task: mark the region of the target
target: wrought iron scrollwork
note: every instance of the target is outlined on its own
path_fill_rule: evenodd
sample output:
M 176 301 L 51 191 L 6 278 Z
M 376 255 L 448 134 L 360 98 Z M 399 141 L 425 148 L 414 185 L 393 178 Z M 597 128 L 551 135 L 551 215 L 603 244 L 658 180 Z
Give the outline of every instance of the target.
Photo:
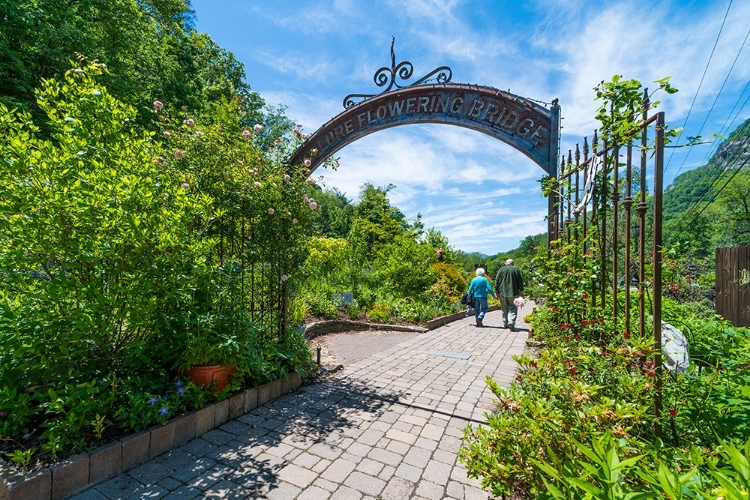
M 374 76 L 374 83 L 379 87 L 386 87 L 383 91 L 378 94 L 350 94 L 345 97 L 343 103 L 344 108 L 347 109 L 362 101 L 372 97 L 386 93 L 393 89 L 394 87 L 400 89 L 418 85 L 433 81 L 439 84 L 450 82 L 452 77 L 452 70 L 446 66 L 442 66 L 437 68 L 410 84 L 406 85 L 400 85 L 397 80 L 405 81 L 411 78 L 413 74 L 414 68 L 411 62 L 407 61 L 402 61 L 397 66 L 396 62 L 394 48 L 395 38 L 393 36 L 391 46 L 391 67 L 382 67 L 378 69 Z

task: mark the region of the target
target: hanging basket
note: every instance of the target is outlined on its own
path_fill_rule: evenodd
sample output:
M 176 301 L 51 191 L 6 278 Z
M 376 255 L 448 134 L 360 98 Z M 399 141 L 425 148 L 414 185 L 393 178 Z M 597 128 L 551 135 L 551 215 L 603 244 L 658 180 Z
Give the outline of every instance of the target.
M 222 365 L 195 365 L 185 371 L 185 376 L 187 377 L 197 385 L 204 387 L 208 387 L 215 383 L 214 392 L 220 392 L 225 388 L 229 381 L 230 376 L 236 371 L 236 368 Z

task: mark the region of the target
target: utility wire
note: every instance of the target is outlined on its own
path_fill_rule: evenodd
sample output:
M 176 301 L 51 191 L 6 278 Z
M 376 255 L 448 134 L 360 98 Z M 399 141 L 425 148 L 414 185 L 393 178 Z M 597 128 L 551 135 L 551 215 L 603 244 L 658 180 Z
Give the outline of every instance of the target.
M 710 192 L 715 185 L 721 178 L 726 170 L 719 168 L 717 172 L 714 176 L 713 180 L 711 180 L 708 186 L 698 197 L 693 203 L 678 219 L 678 224 L 680 220 L 684 220 L 691 216 L 691 212 L 697 211 L 697 207 Z M 731 123 L 733 124 L 739 114 L 750 99 L 750 94 L 745 100 L 742 107 L 738 111 Z M 748 124 L 743 124 L 742 128 L 737 131 L 739 133 L 743 133 Z M 708 164 L 708 153 L 701 166 L 704 166 Z M 714 153 L 719 149 L 718 148 L 711 148 Z M 726 163 L 728 163 L 734 160 L 731 160 Z M 727 121 L 730 120 L 728 116 Z M 748 82 L 749 86 L 750 82 Z
M 726 170 L 727 169 L 718 169 L 718 172 L 708 186 L 682 215 L 676 220 L 680 231 L 691 225 L 696 216 L 691 220 L 691 224 L 681 224 L 680 221 L 684 221 L 693 215 L 705 198 L 710 195 L 713 188 L 721 179 Z M 750 135 L 744 139 L 742 143 L 735 153 L 734 157 L 727 160 L 727 165 L 730 166 L 737 161 L 739 156 L 744 149 L 750 139 Z M 701 212 L 711 203 L 711 201 L 709 201 Z M 744 132 L 745 128 L 744 126 L 740 132 Z
M 705 68 L 692 102 L 689 109 L 682 128 L 684 130 L 696 101 L 709 67 L 722 32 L 732 4 L 732 0 L 730 0 L 723 20 L 721 26 Z M 666 172 L 669 168 L 674 152 L 674 148 L 671 152 L 664 171 Z M 677 145 L 682 134 L 681 131 L 675 143 Z
M 702 201 L 704 197 L 710 193 L 712 189 L 721 178 L 726 169 L 722 169 L 705 191 L 693 205 L 678 219 L 677 223 L 679 232 L 682 232 L 693 224 L 697 219 L 719 195 L 728 184 L 750 160 L 749 156 L 742 165 L 734 171 L 727 181 L 714 195 L 697 214 L 692 217 L 689 223 L 681 225 L 680 221 L 685 220 L 691 216 L 690 212 L 694 212 Z M 731 168 L 734 162 L 738 160 L 739 155 L 743 152 L 750 141 L 750 136 L 746 136 L 732 159 L 728 160 L 727 165 Z M 747 125 L 742 130 L 743 132 Z
M 720 135 L 723 135 L 736 121 L 742 111 L 750 100 L 750 95 L 748 95 L 740 108 L 736 109 L 742 97 L 750 85 L 750 79 L 746 84 L 743 90 L 739 95 L 733 107 L 720 131 Z M 723 169 L 717 172 L 710 184 L 699 196 L 693 203 L 678 219 L 677 223 L 690 217 L 697 207 L 710 192 L 713 187 L 723 175 L 724 171 Z M 715 143 L 713 147 L 707 153 L 701 165 L 707 165 L 709 156 L 718 149 L 718 143 Z M 744 131 L 744 127 L 748 125 L 743 123 L 743 128 L 737 131 L 740 133 Z M 734 112 L 734 117 L 731 117 Z
M 706 124 L 719 99 L 732 72 L 740 56 L 750 33 L 749 29 L 742 44 L 738 51 L 736 56 L 717 94 L 715 99 L 710 108 L 696 136 L 700 136 L 701 135 Z M 679 174 L 684 166 L 689 155 L 689 151 L 683 159 L 684 160 L 675 174 L 675 178 Z M 706 162 L 712 149 L 710 148 L 703 160 L 699 165 L 701 165 Z M 689 147 L 691 151 L 693 146 Z
M 701 210 L 690 222 L 688 225 L 688 227 L 692 225 L 703 212 L 712 203 L 735 176 L 739 173 L 742 168 L 750 162 L 750 157 L 747 157 L 741 166 L 736 169 L 727 181 L 708 203 Z

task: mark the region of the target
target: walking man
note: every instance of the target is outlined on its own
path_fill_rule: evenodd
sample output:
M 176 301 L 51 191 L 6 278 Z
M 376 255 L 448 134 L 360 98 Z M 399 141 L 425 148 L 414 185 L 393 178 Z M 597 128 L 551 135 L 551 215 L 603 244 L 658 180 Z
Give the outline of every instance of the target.
M 514 332 L 518 309 L 514 302 L 514 298 L 518 296 L 523 296 L 524 285 L 522 275 L 520 271 L 514 264 L 513 259 L 508 259 L 503 267 L 498 272 L 495 279 L 496 290 L 495 295 L 501 302 L 503 326 Z

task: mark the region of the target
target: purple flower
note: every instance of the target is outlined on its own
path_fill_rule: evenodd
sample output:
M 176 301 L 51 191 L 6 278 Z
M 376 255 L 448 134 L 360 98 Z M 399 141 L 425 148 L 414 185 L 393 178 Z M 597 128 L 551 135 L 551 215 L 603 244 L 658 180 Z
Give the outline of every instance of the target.
M 180 395 L 184 394 L 185 390 L 185 389 L 181 387 L 179 388 L 178 388 L 176 392 L 177 392 L 178 395 Z
M 148 400 L 149 404 L 154 405 L 158 402 L 158 398 L 154 397 L 152 397 Z
M 181 387 L 183 386 L 183 382 L 181 380 L 177 380 L 175 383 L 176 388 L 177 387 Z
M 0 418 L 5 418 L 6 414 L 6 412 L 4 411 L 0 411 Z
M 167 407 L 161 407 L 159 411 L 160 415 L 162 415 L 163 416 L 168 414 L 169 410 Z

